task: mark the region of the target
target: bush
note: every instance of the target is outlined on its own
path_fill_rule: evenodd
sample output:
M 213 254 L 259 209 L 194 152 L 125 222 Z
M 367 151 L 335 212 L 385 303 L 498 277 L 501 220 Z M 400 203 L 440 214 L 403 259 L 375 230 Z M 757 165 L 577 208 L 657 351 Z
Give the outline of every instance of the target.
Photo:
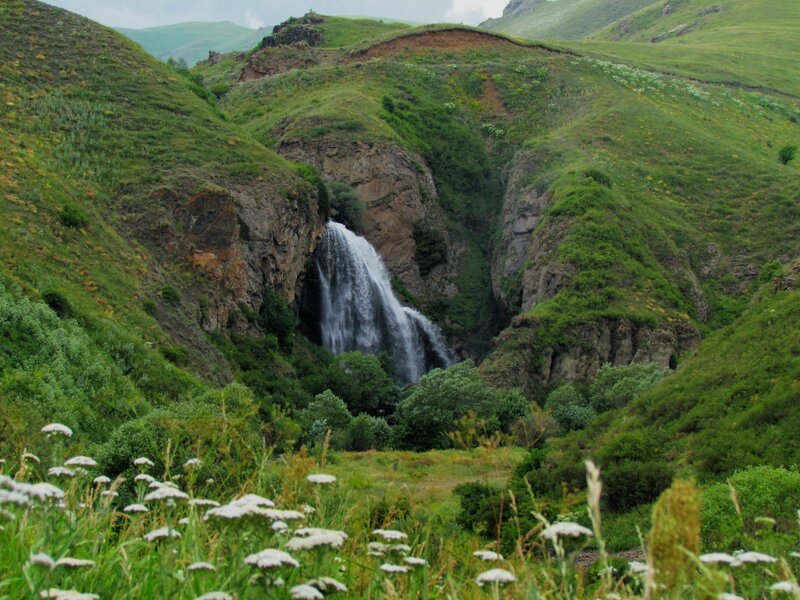
M 301 421 L 307 433 L 315 422 L 323 422 L 325 430 L 346 430 L 350 423 L 352 416 L 348 410 L 343 400 L 336 395 L 330 390 L 326 390 L 315 397 L 306 410 L 301 413 Z
M 786 145 L 780 149 L 779 154 L 779 159 L 782 164 L 786 165 L 790 162 L 795 159 L 797 150 L 797 146 L 793 145 Z
M 718 551 L 731 551 L 752 545 L 753 538 L 759 536 L 763 521 L 757 519 L 765 517 L 775 520 L 774 529 L 779 535 L 796 531 L 798 503 L 800 496 L 800 473 L 782 468 L 760 466 L 747 468 L 734 474 L 729 480 L 741 509 L 741 516 L 737 513 L 729 485 L 723 482 L 709 487 L 702 493 L 702 536 L 704 547 Z
M 417 263 L 420 273 L 424 277 L 436 266 L 446 263 L 447 259 L 447 247 L 443 236 L 439 231 L 419 221 L 414 226 L 413 233 L 413 237 L 415 245 L 414 254 L 415 262 Z
M 614 408 L 621 408 L 628 404 L 637 396 L 651 387 L 670 373 L 670 369 L 665 369 L 653 364 L 641 365 L 637 364 L 618 367 L 606 364 L 598 372 L 594 381 L 589 390 L 589 402 L 596 411 L 601 413 Z
M 562 428 L 568 431 L 585 428 L 597 415 L 596 411 L 589 405 L 587 400 L 578 392 L 572 384 L 564 384 L 549 394 L 546 401 L 546 406 L 552 410 L 553 416 Z
M 62 319 L 66 318 L 72 315 L 72 308 L 70 303 L 64 295 L 56 291 L 49 291 L 42 294 L 42 300 Z
M 609 176 L 601 171 L 594 169 L 588 169 L 583 175 L 588 179 L 590 179 L 603 186 L 608 188 L 612 187 L 612 182 Z
M 457 485 L 454 489 L 454 494 L 459 497 L 460 509 L 455 521 L 465 529 L 493 537 L 497 536 L 500 512 L 501 489 L 493 485 L 477 482 Z
M 62 224 L 71 228 L 84 228 L 88 223 L 88 216 L 79 208 L 72 204 L 64 204 L 59 214 L 59 218 Z
M 342 223 L 349 229 L 357 233 L 363 233 L 365 228 L 364 214 L 366 209 L 365 205 L 360 199 L 356 190 L 347 184 L 341 183 L 332 183 L 330 186 L 330 217 L 335 221 Z
M 180 345 L 171 345 L 162 347 L 161 350 L 162 355 L 169 361 L 178 366 L 185 366 L 189 364 L 189 353 L 187 347 Z
M 326 384 L 335 394 L 343 399 L 352 414 L 366 413 L 375 416 L 389 415 L 393 412 L 397 402 L 398 391 L 394 382 L 383 368 L 380 358 L 373 355 L 366 355 L 359 352 L 348 352 L 335 357 L 327 372 Z
M 637 506 L 651 502 L 658 498 L 661 493 L 670 486 L 673 474 L 669 465 L 663 462 L 651 461 L 646 462 L 632 461 L 609 464 L 605 469 L 603 476 L 606 504 L 610 510 L 618 512 L 625 512 Z
M 508 396 L 517 393 L 491 388 L 484 384 L 474 363 L 470 359 L 446 370 L 435 369 L 423 377 L 409 392 L 398 406 L 395 415 L 397 425 L 394 430 L 396 444 L 404 448 L 419 450 L 451 447 L 447 433 L 451 431 L 454 423 L 470 411 L 474 412 L 477 418 L 486 420 L 498 426 L 497 411 L 499 407 L 515 407 L 519 399 L 515 397 L 509 401 Z M 510 417 L 516 408 L 505 415 Z
M 171 286 L 165 286 L 161 291 L 162 300 L 167 304 L 175 306 L 179 305 L 181 301 L 181 296 L 177 289 Z
M 381 450 L 387 446 L 391 434 L 391 430 L 385 419 L 376 417 L 363 413 L 350 420 L 345 439 L 345 449 L 351 451 L 365 451 L 373 449 Z
M 276 291 L 271 288 L 266 288 L 264 292 L 264 299 L 259 311 L 260 320 L 263 327 L 266 332 L 275 336 L 283 348 L 288 348 L 291 343 L 296 325 L 296 319 L 294 313 L 283 298 Z

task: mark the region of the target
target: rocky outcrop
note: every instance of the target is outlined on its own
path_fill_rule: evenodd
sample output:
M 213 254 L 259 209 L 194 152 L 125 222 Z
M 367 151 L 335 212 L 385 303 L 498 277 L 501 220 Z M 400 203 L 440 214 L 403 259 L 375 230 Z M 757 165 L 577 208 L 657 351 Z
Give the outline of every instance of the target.
M 537 228 L 552 200 L 548 191 L 538 189 L 529 183 L 537 168 L 535 158 L 523 152 L 517 155 L 510 165 L 506 177 L 507 181 L 498 240 L 495 245 L 492 269 L 492 283 L 496 298 L 507 314 L 530 309 L 540 302 L 554 295 L 566 284 L 573 270 L 571 266 L 558 261 L 554 253 L 567 229 L 562 225 L 546 228 Z
M 171 256 L 180 255 L 207 283 L 208 296 L 201 314 L 201 325 L 208 331 L 220 330 L 230 323 L 230 315 L 239 313 L 242 304 L 255 312 L 260 308 L 265 288 L 275 289 L 290 303 L 294 302 L 308 260 L 321 238 L 324 225 L 318 214 L 317 198 L 311 192 L 295 193 L 293 198 L 280 195 L 276 190 L 256 183 L 251 186 L 231 186 L 225 189 L 214 189 L 187 196 L 170 189 L 160 189 L 152 194 L 153 200 L 169 211 L 155 226 L 140 225 L 136 236 Z
M 323 16 L 310 12 L 299 18 L 292 18 L 274 27 L 272 35 L 262 39 L 261 48 L 270 48 L 301 43 L 314 47 L 320 45 L 323 39 L 323 32 L 317 26 L 325 23 L 327 19 Z
M 464 251 L 463 243 L 448 233 L 441 210 L 436 201 L 436 190 L 432 176 L 422 158 L 395 144 L 385 142 L 377 143 L 294 140 L 282 143 L 278 151 L 288 159 L 313 165 L 330 181 L 346 183 L 354 188 L 365 205 L 365 236 L 378 251 L 392 275 L 402 281 L 406 288 L 417 296 L 428 297 L 441 295 L 452 296 L 458 293 L 454 283 L 459 258 Z M 447 260 L 423 276 L 415 258 L 414 227 L 421 222 L 439 231 L 443 236 L 447 250 Z
M 637 323 L 627 319 L 606 319 L 569 330 L 564 337 L 565 343 L 558 347 L 546 347 L 538 338 L 538 324 L 535 319 L 521 318 L 514 319 L 512 326 L 497 337 L 498 350 L 481 366 L 484 377 L 495 385 L 506 387 L 519 387 L 532 397 L 539 398 L 548 387 L 563 382 L 589 382 L 604 363 L 618 366 L 639 363 L 654 363 L 665 368 L 675 368 L 679 354 L 695 347 L 701 341 L 697 329 L 686 321 L 673 321 L 659 326 Z

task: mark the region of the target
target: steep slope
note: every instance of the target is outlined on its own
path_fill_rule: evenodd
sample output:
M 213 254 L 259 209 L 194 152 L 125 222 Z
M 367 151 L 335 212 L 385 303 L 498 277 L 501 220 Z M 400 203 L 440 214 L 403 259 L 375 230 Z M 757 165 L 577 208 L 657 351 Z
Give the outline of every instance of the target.
M 586 37 L 611 24 L 651 4 L 651 0 L 512 0 L 505 9 L 502 17 L 488 20 L 480 25 L 483 27 L 516 36 L 531 39 L 578 39 Z
M 702 333 L 731 322 L 746 304 L 762 265 L 776 258 L 786 261 L 798 253 L 796 167 L 778 162 L 778 149 L 796 138 L 798 106 L 744 90 L 713 86 L 523 44 L 467 28 L 422 28 L 377 43 L 330 55 L 307 49 L 312 63 L 235 85 L 220 105 L 257 139 L 291 157 L 318 165 L 329 177 L 354 185 L 367 205 L 367 233 L 413 301 L 439 320 L 455 340 L 479 340 L 490 331 L 477 329 L 496 301 L 511 326 L 496 339 L 497 347 L 483 365 L 484 375 L 496 384 L 521 387 L 535 397 L 556 381 L 589 379 L 604 361 L 619 364 L 652 360 L 666 366 L 678 363 L 681 353 L 696 345 Z M 447 250 L 443 261 L 424 274 L 418 263 L 416 223 L 436 232 Z M 416 165 L 389 181 L 382 165 Z M 482 295 L 490 279 L 494 298 Z M 470 352 L 489 347 L 486 338 Z
M 190 66 L 208 57 L 210 51 L 224 52 L 251 50 L 266 36 L 270 34 L 271 28 L 252 29 L 229 22 L 208 23 L 188 22 L 141 29 L 120 28 L 116 30 L 138 43 L 152 55 L 162 60 L 172 58 L 177 60 L 182 59 Z
M 162 355 L 215 383 L 231 380 L 232 368 L 211 342 L 206 332 L 251 327 L 242 311 L 257 311 L 269 290 L 291 301 L 307 259 L 321 234 L 324 219 L 318 210 L 316 185 L 301 178 L 292 164 L 244 136 L 219 113 L 204 91 L 146 54 L 123 36 L 77 16 L 35 1 L 14 1 L 0 6 L 0 97 L 0 160 L 2 164 L 0 179 L 0 276 L 11 297 L 45 298 L 71 325 L 64 325 L 111 362 L 128 387 L 128 416 L 142 413 L 135 405 L 144 398 L 156 405 L 205 388 L 199 380 L 168 365 Z M 19 363 L 20 374 L 5 379 L 0 397 L 27 399 L 29 410 L 21 422 L 21 435 L 51 413 L 34 411 L 37 395 L 52 396 L 46 388 L 24 391 L 26 377 L 44 377 L 44 371 L 30 373 Z M 13 343 L 6 347 L 13 366 L 20 355 Z M 90 412 L 95 399 L 89 391 L 82 408 Z M 106 419 L 99 406 L 94 421 Z

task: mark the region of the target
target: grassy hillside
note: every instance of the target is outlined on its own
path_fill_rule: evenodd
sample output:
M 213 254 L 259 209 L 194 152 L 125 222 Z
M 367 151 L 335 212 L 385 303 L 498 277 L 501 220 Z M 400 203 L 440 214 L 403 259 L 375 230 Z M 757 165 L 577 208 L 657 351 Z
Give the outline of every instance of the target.
M 671 3 L 672 11 L 665 15 L 661 3 L 650 6 L 591 36 L 592 40 L 575 47 L 581 51 L 637 64 L 642 67 L 693 77 L 707 81 L 726 81 L 751 86 L 767 88 L 795 96 L 800 96 L 794 65 L 800 57 L 800 6 L 791 0 L 751 0 L 723 1 L 711 4 L 698 0 Z
M 209 51 L 226 52 L 251 50 L 270 32 L 271 28 L 252 29 L 229 22 L 208 23 L 188 22 L 141 29 L 117 28 L 121 33 L 138 43 L 151 54 L 162 60 L 172 58 L 177 60 L 182 59 L 190 66 L 203 59 L 207 58 Z
M 503 17 L 488 20 L 480 26 L 526 39 L 578 39 L 586 37 L 644 7 L 652 4 L 651 0 L 523 0 L 519 2 L 512 2 Z

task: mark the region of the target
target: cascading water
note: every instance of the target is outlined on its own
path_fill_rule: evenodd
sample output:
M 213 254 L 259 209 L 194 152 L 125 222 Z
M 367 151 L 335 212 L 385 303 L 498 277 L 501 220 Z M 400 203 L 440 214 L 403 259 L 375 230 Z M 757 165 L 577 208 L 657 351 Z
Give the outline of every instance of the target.
M 416 383 L 430 368 L 450 366 L 456 359 L 445 342 L 440 330 L 418 311 L 401 305 L 392 292 L 389 274 L 377 252 L 365 238 L 358 236 L 339 223 L 330 222 L 315 257 L 321 298 L 321 335 L 323 346 L 334 354 L 357 350 L 369 354 L 388 352 L 395 361 L 396 377 L 404 384 Z

